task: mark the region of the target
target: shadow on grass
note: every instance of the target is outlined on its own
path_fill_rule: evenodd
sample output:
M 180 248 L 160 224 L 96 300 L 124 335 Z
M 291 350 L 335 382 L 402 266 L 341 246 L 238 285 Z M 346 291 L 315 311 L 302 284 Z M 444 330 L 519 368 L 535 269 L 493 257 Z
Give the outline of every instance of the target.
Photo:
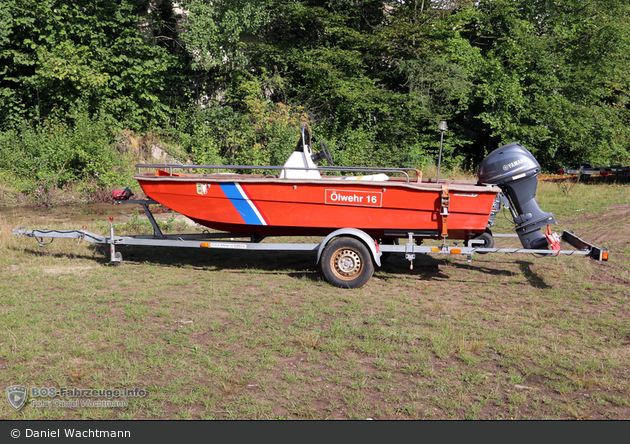
M 117 251 L 123 255 L 123 263 L 128 262 L 168 267 L 190 267 L 213 271 L 240 272 L 247 270 L 263 274 L 285 274 L 293 278 L 306 279 L 314 282 L 322 280 L 319 264 L 316 264 L 316 252 L 260 251 L 209 250 L 186 248 L 169 248 L 134 246 L 118 246 Z M 436 258 L 430 255 L 418 254 L 414 264 L 414 269 L 410 271 L 409 262 L 403 255 L 392 256 L 382 263 L 382 268 L 374 267 L 380 279 L 389 280 L 388 274 L 397 275 L 390 278 L 403 276 L 423 280 L 453 280 L 452 276 L 444 272 L 444 267 L 460 270 L 473 275 L 477 273 L 494 276 L 514 276 L 512 271 Z M 24 253 L 40 257 L 54 257 L 91 260 L 103 265 L 110 265 L 109 250 L 108 246 L 96 245 L 88 245 L 92 254 L 73 253 L 49 251 L 42 249 L 24 249 Z M 550 288 L 541 276 L 531 270 L 532 262 L 516 261 L 523 275 L 532 287 L 541 289 Z
M 119 246 L 115 250 L 122 254 L 123 264 L 126 262 L 159 266 L 180 268 L 187 267 L 223 271 L 235 270 L 278 271 L 299 277 L 309 274 L 315 269 L 316 252 L 285 252 L 271 251 L 261 252 L 257 251 L 211 250 L 191 248 L 176 248 L 137 246 Z M 110 264 L 110 254 L 108 245 L 89 245 L 90 254 L 47 250 L 45 246 L 41 248 L 12 249 L 18 252 L 37 257 L 47 257 L 91 260 L 105 265 Z
M 383 263 L 380 271 L 386 273 L 394 273 L 399 276 L 406 275 L 428 281 L 433 280 L 441 280 L 470 282 L 473 276 L 477 274 L 482 274 L 494 276 L 513 276 L 512 271 L 493 268 L 475 264 L 476 263 L 458 262 L 439 258 L 435 256 L 424 254 L 417 254 L 413 264 L 413 270 L 411 270 L 409 261 L 405 259 L 403 255 L 393 256 Z M 459 270 L 469 275 L 465 280 L 459 279 L 446 272 L 447 268 Z M 381 275 L 379 278 L 388 279 Z
M 96 255 L 90 254 L 74 253 L 62 252 L 47 250 L 45 245 L 41 248 L 35 249 L 10 247 L 9 249 L 17 253 L 30 255 L 36 257 L 46 257 L 72 259 L 82 259 L 95 261 L 101 264 L 109 264 L 109 254 L 106 257 L 104 252 L 103 254 L 96 253 Z
M 514 262 L 518 265 L 519 269 L 524 277 L 531 286 L 540 289 L 553 288 L 545 282 L 543 278 L 532 270 L 531 267 L 534 263 L 525 261 L 518 260 Z M 463 269 L 475 273 L 481 273 L 493 276 L 503 276 L 508 277 L 515 276 L 512 271 L 481 266 L 476 266 L 471 264 L 452 262 L 451 261 L 450 266 L 459 269 Z
M 541 289 L 551 288 L 551 286 L 545 283 L 544 279 L 535 272 L 531 270 L 532 263 L 524 261 L 515 261 L 518 265 L 520 270 L 531 286 L 536 288 Z
M 290 276 L 318 280 L 320 267 L 316 262 L 317 256 L 315 251 L 300 252 L 282 251 L 251 251 L 186 248 L 176 248 L 118 245 L 115 250 L 123 256 L 123 263 L 129 262 L 169 267 L 189 267 L 220 271 L 235 271 L 250 270 L 258 272 L 284 273 Z M 375 267 L 375 271 L 407 275 L 428 279 L 435 278 L 446 279 L 449 277 L 441 272 L 438 266 L 445 265 L 447 261 L 420 254 L 414 262 L 414 270 L 409 270 L 409 263 L 402 254 L 391 257 L 382 263 L 382 267 Z M 45 247 L 20 250 L 27 254 L 39 257 L 54 257 L 92 260 L 105 265 L 110 263 L 109 245 L 88 245 L 89 250 L 94 254 L 51 251 Z

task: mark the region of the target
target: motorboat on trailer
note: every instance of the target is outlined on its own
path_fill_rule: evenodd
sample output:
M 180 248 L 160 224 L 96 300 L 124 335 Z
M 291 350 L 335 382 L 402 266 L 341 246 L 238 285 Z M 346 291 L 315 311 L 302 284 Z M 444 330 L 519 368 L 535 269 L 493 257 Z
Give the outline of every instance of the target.
M 250 233 L 260 236 L 328 235 L 338 229 L 349 227 L 359 229 L 374 238 L 384 239 L 408 236 L 410 232 L 420 238 L 474 239 L 486 233 L 493 206 L 501 189 L 493 184 L 482 185 L 469 181 L 447 181 L 423 180 L 421 172 L 410 168 L 372 168 L 318 167 L 317 163 L 325 158 L 332 165 L 332 158 L 325 144 L 321 143 L 322 152 L 313 154 L 310 129 L 305 124 L 295 150 L 283 166 L 224 166 L 156 164 L 138 165 L 139 174 L 134 176 L 148 197 L 206 227 L 229 232 Z M 265 170 L 276 174 L 238 174 L 227 171 L 242 170 Z M 197 170 L 194 174 L 182 173 L 186 170 Z M 338 175 L 342 172 L 356 174 L 349 176 Z
M 490 229 L 502 203 L 510 209 L 517 225 L 517 233 L 524 248 L 540 249 L 556 243 L 540 229 L 556 222 L 551 213 L 542 212 L 535 198 L 540 165 L 523 146 L 513 143 L 493 151 L 481 164 L 478 182 L 468 181 L 423 179 L 420 170 L 406 168 L 317 167 L 317 163 L 325 159 L 332 165 L 332 157 L 324 142 L 320 143 L 321 153 L 313 153 L 310 128 L 304 124 L 295 150 L 282 167 L 259 166 L 151 164 L 137 165 L 139 172 L 135 177 L 148 197 L 206 227 L 229 232 L 250 233 L 257 236 L 327 235 L 341 228 L 356 228 L 377 239 L 407 238 L 410 233 L 416 238 L 459 239 L 466 241 L 479 238 L 479 246 L 490 248 L 494 243 Z M 275 170 L 280 174 L 236 174 L 228 170 Z M 340 172 L 360 172 L 368 175 L 339 176 Z M 177 172 L 195 170 L 194 174 Z
M 112 264 L 122 264 L 122 257 L 116 246 L 133 245 L 188 248 L 306 251 L 317 252 L 317 260 L 327 281 L 338 287 L 357 288 L 365 284 L 373 274 L 375 265 L 380 266 L 383 253 L 404 253 L 412 268 L 416 253 L 465 255 L 470 263 L 473 253 L 531 253 L 544 256 L 559 255 L 584 255 L 600 261 L 608 260 L 608 249 L 590 244 L 567 230 L 559 237 L 551 232 L 550 225 L 557 222 L 551 213 L 542 211 L 535 198 L 540 165 L 526 148 L 514 142 L 492 151 L 481 164 L 477 182 L 423 178 L 420 171 L 410 168 L 321 167 L 316 164 L 325 159 L 332 165 L 333 159 L 325 144 L 320 144 L 321 152 L 313 153 L 310 129 L 304 124 L 297 146 L 283 166 L 264 166 L 149 164 L 137 165 L 139 173 L 135 176 L 149 200 L 130 200 L 130 190 L 115 191 L 113 197 L 121 202 L 140 204 L 153 225 L 154 235 L 115 236 L 112 216 L 109 237 L 82 230 L 31 230 L 21 227 L 11 233 L 36 238 L 42 247 L 44 238 L 72 238 L 109 246 Z M 211 233 L 164 235 L 147 207 L 156 202 L 188 217 L 199 224 L 220 231 Z M 495 248 L 491 229 L 495 216 L 503 207 L 509 210 L 516 225 L 515 232 L 524 248 Z M 326 236 L 320 243 L 260 242 L 267 236 Z M 577 250 L 560 250 L 560 240 L 567 242 Z M 440 245 L 421 245 L 424 239 L 437 239 Z M 464 246 L 448 245 L 451 240 L 463 240 Z M 247 174 L 234 173 L 246 169 Z M 249 241 L 234 240 L 246 237 Z

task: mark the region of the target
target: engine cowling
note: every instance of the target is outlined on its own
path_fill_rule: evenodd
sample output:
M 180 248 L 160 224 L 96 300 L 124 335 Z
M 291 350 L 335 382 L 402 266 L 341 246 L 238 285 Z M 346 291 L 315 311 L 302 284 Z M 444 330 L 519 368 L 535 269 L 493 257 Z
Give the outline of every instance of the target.
M 540 229 L 552 223 L 557 223 L 552 214 L 542 211 L 535 197 L 537 186 L 537 177 L 541 170 L 540 165 L 529 151 L 519 143 L 511 143 L 495 150 L 488 155 L 481 164 L 478 175 L 479 183 L 498 185 L 511 204 L 511 212 L 517 226 L 516 231 L 524 248 L 531 249 L 546 249 L 548 245 L 546 237 Z

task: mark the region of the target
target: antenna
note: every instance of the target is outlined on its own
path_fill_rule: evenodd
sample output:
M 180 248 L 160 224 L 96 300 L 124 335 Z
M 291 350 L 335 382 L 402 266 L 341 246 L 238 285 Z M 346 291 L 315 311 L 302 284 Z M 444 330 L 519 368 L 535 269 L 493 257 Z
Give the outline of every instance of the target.
M 441 135 L 440 146 L 438 162 L 437 179 L 436 183 L 438 183 L 440 178 L 440 172 L 442 155 L 443 141 L 444 133 L 447 129 L 447 122 L 445 121 L 440 121 L 439 126 L 439 130 L 441 131 Z

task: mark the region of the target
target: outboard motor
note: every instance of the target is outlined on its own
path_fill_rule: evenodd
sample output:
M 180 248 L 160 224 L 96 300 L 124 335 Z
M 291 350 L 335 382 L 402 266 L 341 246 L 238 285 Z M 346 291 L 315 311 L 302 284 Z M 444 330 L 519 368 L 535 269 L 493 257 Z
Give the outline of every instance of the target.
M 529 249 L 548 249 L 547 236 L 541 232 L 541 228 L 552 223 L 557 223 L 552 214 L 541 210 L 535 198 L 537 183 L 537 177 L 541 170 L 540 165 L 528 150 L 518 143 L 511 143 L 495 150 L 486 157 L 480 167 L 478 176 L 480 184 L 491 184 L 499 186 L 510 203 L 510 210 L 516 224 L 516 231 L 524 248 Z

